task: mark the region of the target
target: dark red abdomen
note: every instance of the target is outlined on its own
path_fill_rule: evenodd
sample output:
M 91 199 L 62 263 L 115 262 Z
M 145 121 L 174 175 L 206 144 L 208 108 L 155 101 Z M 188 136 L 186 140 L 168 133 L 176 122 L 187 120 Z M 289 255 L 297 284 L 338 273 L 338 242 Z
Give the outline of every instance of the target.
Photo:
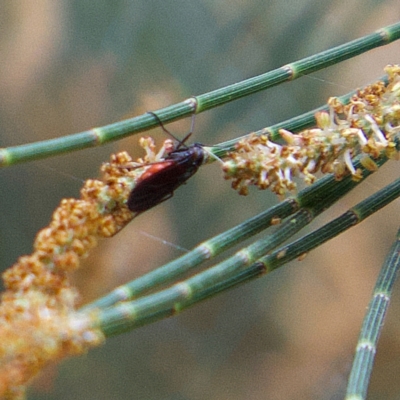
M 192 175 L 196 173 L 199 167 L 203 163 L 204 157 L 204 151 L 201 145 L 195 144 L 189 147 L 172 151 L 164 160 L 150 166 L 139 179 L 129 196 L 127 204 L 129 209 L 133 212 L 141 213 L 157 205 L 173 196 L 173 192 L 181 185 L 187 181 Z

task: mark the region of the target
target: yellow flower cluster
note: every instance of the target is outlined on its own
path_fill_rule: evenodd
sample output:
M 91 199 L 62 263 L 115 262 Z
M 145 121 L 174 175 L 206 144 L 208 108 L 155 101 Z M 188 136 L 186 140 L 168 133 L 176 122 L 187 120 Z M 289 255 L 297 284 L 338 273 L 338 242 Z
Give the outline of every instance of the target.
M 265 135 L 258 136 L 253 133 L 237 143 L 236 150 L 229 155 L 223 166 L 226 179 L 231 179 L 233 188 L 243 195 L 248 194 L 248 185 L 255 185 L 261 189 L 270 188 L 275 194 L 282 195 L 297 188 L 292 178 L 299 175 L 308 185 L 316 180 L 315 173 L 319 171 L 323 173 L 333 173 L 338 181 L 349 171 L 355 180 L 362 180 L 362 172 L 354 167 L 351 158 L 357 154 L 362 154 L 361 165 L 370 170 L 376 169 L 375 159 L 382 154 L 393 159 L 398 155 L 394 141 L 400 130 L 400 66 L 388 66 L 385 70 L 388 75 L 389 83 L 377 82 L 357 92 L 346 106 L 341 104 L 336 97 L 328 100 L 329 112 L 318 112 L 315 117 L 317 126 L 312 129 L 308 129 L 296 134 L 283 129 L 279 132 L 287 144 L 283 145 L 273 142 Z
M 54 213 L 50 225 L 39 232 L 34 243 L 34 250 L 31 255 L 20 257 L 16 264 L 4 272 L 3 277 L 6 290 L 2 295 L 0 309 L 0 398 L 19 399 L 24 397 L 25 385 L 47 364 L 69 356 L 84 353 L 88 348 L 101 344 L 103 340 L 101 332 L 91 328 L 91 316 L 76 311 L 78 293 L 71 283 L 69 273 L 79 267 L 80 259 L 88 255 L 89 250 L 96 246 L 98 238 L 111 237 L 131 221 L 134 215 L 126 206 L 126 200 L 136 181 L 146 168 L 145 164 L 161 160 L 171 148 L 172 142 L 168 139 L 157 154 L 152 138 L 142 138 L 140 144 L 146 151 L 146 156 L 135 163 L 125 151 L 111 156 L 111 161 L 102 165 L 102 180 L 87 180 L 82 188 L 80 199 L 63 199 Z

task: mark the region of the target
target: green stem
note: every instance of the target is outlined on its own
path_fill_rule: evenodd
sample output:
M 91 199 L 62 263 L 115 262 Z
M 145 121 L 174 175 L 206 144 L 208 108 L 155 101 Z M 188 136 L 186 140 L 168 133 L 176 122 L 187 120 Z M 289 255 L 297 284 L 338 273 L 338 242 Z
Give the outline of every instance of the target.
M 229 152 L 234 151 L 236 143 L 253 133 L 258 136 L 264 135 L 268 135 L 271 140 L 277 142 L 282 141 L 279 131 L 281 129 L 285 129 L 295 133 L 314 126 L 316 125 L 315 114 L 322 111 L 329 111 L 328 105 L 324 105 L 303 114 L 290 119 L 248 134 L 233 139 L 216 145 L 209 148 L 209 151 L 217 157 L 222 158 Z M 352 96 L 358 92 L 355 90 L 338 97 L 339 102 L 343 104 L 347 104 Z M 378 79 L 386 84 L 388 83 L 387 76 L 384 76 Z
M 339 217 L 315 231 L 293 242 L 288 245 L 276 250 L 271 254 L 259 260 L 266 267 L 269 272 L 317 247 L 362 221 L 394 200 L 400 195 L 400 178 L 373 195 L 364 200 L 354 207 L 350 209 Z
M 117 288 L 105 296 L 85 306 L 82 310 L 88 310 L 96 308 L 106 308 L 118 302 L 133 299 L 161 285 L 165 285 L 173 280 L 198 266 L 199 264 L 215 257 L 233 246 L 271 226 L 271 221 L 275 218 L 283 219 L 290 215 L 298 209 L 298 203 L 292 199 L 288 199 L 235 227 L 200 244 L 191 251 L 171 262 L 132 281 Z
M 374 48 L 384 45 L 400 38 L 400 22 L 384 28 L 380 29 L 374 33 L 333 48 L 295 62 L 286 65 L 280 68 L 235 84 L 201 95 L 196 97 L 197 103 L 197 113 L 226 103 L 237 99 L 277 85 L 286 81 L 293 80 L 316 71 L 327 67 L 348 59 Z
M 377 343 L 383 326 L 385 317 L 388 309 L 392 293 L 393 285 L 397 277 L 400 266 L 400 229 L 397 234 L 397 238 L 391 249 L 379 274 L 367 312 L 365 316 L 356 349 L 355 357 L 353 363 L 350 375 L 347 389 L 346 400 L 362 400 L 366 398 L 368 386 L 371 374 L 377 347 Z
M 400 195 L 400 179 L 393 183 L 357 205 L 343 215 L 307 236 L 277 250 L 269 256 L 264 257 L 242 270 L 235 264 L 233 271 L 226 261 L 175 285 L 150 295 L 128 302 L 124 302 L 99 311 L 95 324 L 108 336 L 120 333 L 173 315 L 193 305 L 222 291 L 260 276 L 275 269 L 302 254 L 309 251 L 364 219 L 396 198 Z M 245 258 L 242 265 L 248 265 L 249 257 Z M 246 255 L 253 259 L 254 257 L 246 249 Z
M 266 73 L 186 100 L 159 110 L 155 111 L 160 118 L 165 124 L 227 103 L 279 84 L 285 81 L 292 80 L 311 73 L 355 56 L 374 48 L 388 44 L 400 38 L 400 23 L 396 23 L 371 34 L 339 46 L 300 60 Z M 121 139 L 132 134 L 148 130 L 156 126 L 158 122 L 151 114 L 147 113 L 142 115 L 116 123 L 75 134 L 29 144 L 15 146 L 0 150 L 0 167 L 42 158 L 104 144 L 113 141 Z
M 294 197 L 286 200 L 241 224 L 200 244 L 188 253 L 165 265 L 117 288 L 105 296 L 85 306 L 81 310 L 86 311 L 96 308 L 106 308 L 118 302 L 130 300 L 136 298 L 161 285 L 165 285 L 192 270 L 202 263 L 220 254 L 231 247 L 268 228 L 271 224 L 273 218 L 283 219 L 289 216 L 301 208 L 314 209 L 313 213 L 318 213 L 346 194 L 359 184 L 348 176 L 338 183 L 333 175 L 327 175 L 311 186 L 305 188 Z M 383 157 L 376 162 L 379 167 L 387 160 Z M 368 176 L 371 172 L 364 169 L 364 177 Z M 357 168 L 363 168 L 356 159 L 355 164 Z M 283 240 L 287 240 L 290 236 L 286 236 Z M 278 229 L 275 235 L 280 234 Z

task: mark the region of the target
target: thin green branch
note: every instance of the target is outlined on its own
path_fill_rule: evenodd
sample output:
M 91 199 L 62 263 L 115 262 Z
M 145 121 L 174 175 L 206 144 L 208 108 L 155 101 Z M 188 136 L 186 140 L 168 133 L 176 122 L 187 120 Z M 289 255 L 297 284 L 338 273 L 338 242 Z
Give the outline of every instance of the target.
M 203 262 L 213 258 L 237 244 L 269 227 L 275 218 L 284 219 L 299 209 L 298 203 L 292 199 L 287 199 L 256 216 L 198 245 L 191 251 L 171 262 L 132 281 L 117 288 L 105 296 L 85 306 L 82 310 L 88 310 L 96 308 L 106 308 L 118 302 L 133 299 L 161 285 L 164 285 L 192 270 Z
M 271 271 L 302 254 L 307 252 L 318 246 L 352 226 L 362 221 L 374 212 L 388 204 L 400 195 L 400 179 L 399 179 L 358 204 L 341 216 L 323 227 L 300 239 L 275 251 L 270 255 L 263 257 L 243 270 L 236 264 L 230 264 L 229 259 L 184 281 L 178 283 L 168 288 L 133 301 L 121 303 L 103 310 L 99 310 L 95 323 L 107 337 L 116 334 L 174 315 L 200 301 L 210 297 L 222 291 Z M 242 266 L 248 265 L 250 259 L 255 259 L 254 254 L 249 253 L 250 246 L 246 251 L 246 257 L 242 259 Z M 301 210 L 297 216 L 305 217 Z M 257 256 L 263 244 L 260 240 L 261 247 L 257 249 Z M 294 223 L 295 217 L 289 220 Z M 284 229 L 289 229 L 287 224 Z
M 261 75 L 197 96 L 193 97 L 181 102 L 156 111 L 157 114 L 165 124 L 227 103 L 279 84 L 285 81 L 296 79 L 302 75 L 306 75 L 355 56 L 367 51 L 390 43 L 400 38 L 400 23 L 396 23 L 371 34 L 339 46 L 292 63 Z M 116 123 L 75 134 L 29 144 L 15 146 L 0 150 L 0 167 L 9 166 L 14 164 L 42 158 L 104 144 L 113 141 L 121 139 L 132 134 L 146 131 L 158 125 L 158 121 L 150 114 L 146 113 L 142 115 Z
M 197 113 L 209 109 L 274 86 L 289 80 L 293 80 L 298 78 L 348 59 L 372 49 L 389 43 L 400 38 L 400 22 L 390 26 L 380 29 L 374 33 L 306 58 L 286 65 L 280 68 L 250 79 L 196 97 L 197 103 Z
M 356 351 L 350 375 L 347 389 L 346 400 L 362 400 L 366 398 L 368 386 L 370 379 L 378 341 L 389 305 L 392 293 L 393 285 L 397 277 L 400 266 L 400 229 L 395 242 L 392 246 L 378 277 L 368 309 L 364 319 L 358 342 L 356 347 Z
M 185 303 L 194 299 L 192 298 L 200 299 L 196 294 L 210 291 L 216 283 L 222 280 L 228 279 L 241 269 L 252 264 L 260 257 L 297 232 L 309 223 L 312 219 L 312 214 L 307 210 L 300 210 L 292 217 L 281 225 L 275 235 L 268 235 L 236 253 L 236 254 L 224 261 L 209 269 L 171 287 L 158 292 L 152 295 L 140 298 L 134 303 L 124 302 L 130 310 L 129 314 L 134 317 L 134 324 L 138 318 L 148 321 L 149 316 L 152 321 L 154 315 L 165 317 L 165 312 L 174 314 L 186 307 Z M 130 322 L 126 325 L 127 320 L 120 324 L 120 316 L 119 311 L 113 312 L 119 307 L 118 305 L 105 310 L 113 310 L 110 314 L 100 315 L 100 326 L 103 332 L 107 335 L 118 333 L 122 330 L 130 329 Z M 127 311 L 125 305 L 121 305 L 124 313 Z M 126 304 L 132 304 L 132 308 Z
M 300 256 L 310 251 L 342 233 L 351 227 L 359 223 L 397 198 L 400 194 L 400 178 L 361 202 L 334 220 L 315 231 L 293 242 L 288 245 L 276 250 L 272 253 L 259 261 L 263 263 L 269 272 Z
M 210 148 L 210 152 L 216 156 L 216 157 L 223 158 L 227 153 L 235 150 L 235 145 L 241 140 L 251 134 L 254 134 L 258 136 L 264 135 L 268 135 L 270 140 L 278 142 L 282 140 L 279 130 L 284 129 L 294 132 L 299 132 L 308 128 L 315 126 L 316 122 L 315 117 L 316 114 L 323 111 L 329 111 L 329 106 L 326 104 L 315 109 L 303 114 L 287 120 L 251 133 L 233 139 L 216 145 Z M 358 92 L 355 90 L 341 96 L 337 97 L 338 101 L 342 104 L 348 104 L 351 97 Z M 387 75 L 377 79 L 386 83 L 388 83 Z
M 165 285 L 195 268 L 200 264 L 220 254 L 235 245 L 257 234 L 271 226 L 274 219 L 285 219 L 301 208 L 315 209 L 315 213 L 321 212 L 320 210 L 325 209 L 335 201 L 342 197 L 360 183 L 353 181 L 349 175 L 341 181 L 336 181 L 333 175 L 327 175 L 313 185 L 305 188 L 294 197 L 287 199 L 256 216 L 198 245 L 191 251 L 171 262 L 132 281 L 117 288 L 105 296 L 85 306 L 82 310 L 88 310 L 96 308 L 106 308 L 118 302 L 130 300 L 136 298 L 161 285 Z M 382 157 L 377 163 L 379 167 L 385 162 L 386 158 Z M 372 172 L 364 169 L 364 178 Z M 355 161 L 357 168 L 363 168 L 361 164 Z M 290 239 L 287 235 L 284 240 Z

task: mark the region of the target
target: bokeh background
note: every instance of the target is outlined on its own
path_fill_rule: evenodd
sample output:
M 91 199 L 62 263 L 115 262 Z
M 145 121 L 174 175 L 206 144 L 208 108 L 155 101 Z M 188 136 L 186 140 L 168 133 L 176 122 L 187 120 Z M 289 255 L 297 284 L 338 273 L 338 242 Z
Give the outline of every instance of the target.
M 399 0 L 376 1 L 360 0 L 337 1 L 301 0 L 294 1 L 126 0 L 104 1 L 70 0 L 0 1 L 0 147 L 5 147 L 67 135 L 153 110 L 261 73 L 369 33 L 400 19 Z M 84 356 L 48 368 L 29 391 L 29 399 L 154 399 L 171 400 L 342 399 L 360 326 L 378 272 L 398 227 L 398 201 L 357 227 L 308 255 L 302 262 L 296 261 L 261 279 L 207 301 L 177 316 L 108 340 L 106 344 Z M 113 239 L 102 242 L 75 277 L 84 303 L 180 255 L 182 251 L 245 220 L 278 201 L 273 194 L 254 190 L 244 199 L 230 189 L 217 165 L 204 167 L 168 201 L 139 217 Z M 0 261 L 4 270 L 21 255 L 30 253 L 36 232 L 45 226 L 62 198 L 78 196 L 83 179 L 97 177 L 99 166 L 116 150 L 126 150 L 139 157 L 136 136 L 109 145 L 0 170 L 0 226 Z M 394 43 L 323 71 L 196 116 L 194 141 L 211 145 L 298 115 L 324 103 L 329 96 L 344 94 L 381 76 L 386 63 L 400 63 L 400 43 Z M 397 288 L 379 346 L 370 389 L 369 399 L 397 399 L 400 395 L 399 286 Z M 398 176 L 399 164 L 391 162 L 318 220 L 323 224 Z M 181 138 L 191 125 L 189 119 L 168 126 Z M 153 132 L 160 142 L 164 137 L 160 130 Z

